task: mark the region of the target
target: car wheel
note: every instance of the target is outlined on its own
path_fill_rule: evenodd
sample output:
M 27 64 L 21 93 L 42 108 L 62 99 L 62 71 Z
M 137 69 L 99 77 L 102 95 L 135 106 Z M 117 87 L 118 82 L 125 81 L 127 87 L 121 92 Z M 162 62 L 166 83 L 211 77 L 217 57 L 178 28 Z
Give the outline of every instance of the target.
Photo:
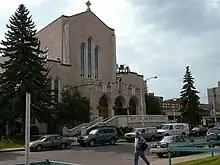
M 155 135 L 151 136 L 151 141 L 155 141 L 155 136 L 153 136 Z
M 89 146 L 91 147 L 95 146 L 95 139 L 94 141 L 93 139 L 89 141 Z
M 64 143 L 63 142 L 60 146 L 61 149 L 65 149 L 66 148 L 66 144 Z
M 159 158 L 163 158 L 163 154 L 161 153 L 157 153 L 157 155 Z
M 110 139 L 110 143 L 111 145 L 115 145 L 116 141 L 116 139 L 114 137 Z
M 163 136 L 169 136 L 169 134 L 167 133 Z
M 182 154 L 180 152 L 176 152 L 174 153 L 175 157 L 178 157 Z
M 43 147 L 42 145 L 37 145 L 36 148 L 37 151 L 42 151 Z

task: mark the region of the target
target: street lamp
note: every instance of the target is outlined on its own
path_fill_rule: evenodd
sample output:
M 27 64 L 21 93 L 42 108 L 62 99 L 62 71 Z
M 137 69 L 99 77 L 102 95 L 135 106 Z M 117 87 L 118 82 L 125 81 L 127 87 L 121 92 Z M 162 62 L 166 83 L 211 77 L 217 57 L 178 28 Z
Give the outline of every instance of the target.
M 145 87 L 143 87 L 143 82 L 140 83 L 140 94 L 141 104 L 140 111 L 141 109 L 142 122 L 142 126 L 144 129 L 144 115 L 143 100 L 143 90 L 144 92 L 146 88 L 146 92 L 148 95 L 148 92 L 147 87 L 148 89 L 147 85 L 147 81 L 151 80 L 152 79 L 157 79 L 157 76 L 155 76 L 153 77 L 147 78 L 145 81 L 144 79 Z

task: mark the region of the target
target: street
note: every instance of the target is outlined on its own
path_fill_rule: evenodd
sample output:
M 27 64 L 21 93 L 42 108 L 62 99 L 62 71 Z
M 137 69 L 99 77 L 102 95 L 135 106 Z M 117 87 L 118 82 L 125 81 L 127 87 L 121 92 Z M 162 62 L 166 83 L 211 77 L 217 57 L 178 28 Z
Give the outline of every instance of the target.
M 73 146 L 69 149 L 61 150 L 53 150 L 38 152 L 31 152 L 30 155 L 31 162 L 35 162 L 42 161 L 47 159 L 55 161 L 74 163 L 78 164 L 87 165 L 112 165 L 116 164 L 125 165 L 132 164 L 133 160 L 132 153 L 133 147 L 133 143 L 117 143 L 119 144 L 113 146 L 109 145 L 104 146 L 88 147 Z M 24 163 L 25 158 L 24 154 L 24 150 L 19 152 L 10 152 L 0 153 L 0 165 L 13 165 L 21 163 Z M 152 162 L 158 159 L 160 159 L 155 155 L 150 153 L 149 152 L 148 157 Z M 197 138 L 196 141 L 199 142 L 203 142 L 205 138 Z M 144 164 L 142 160 L 140 160 L 140 164 Z M 163 158 L 166 159 L 168 158 Z

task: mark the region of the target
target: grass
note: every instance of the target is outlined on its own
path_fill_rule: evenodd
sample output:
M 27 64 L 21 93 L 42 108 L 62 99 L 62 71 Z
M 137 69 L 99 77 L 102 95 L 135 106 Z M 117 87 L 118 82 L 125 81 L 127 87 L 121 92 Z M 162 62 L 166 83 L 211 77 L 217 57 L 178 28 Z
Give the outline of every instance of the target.
M 220 156 L 218 155 L 219 156 L 215 156 L 207 158 L 196 160 L 189 161 L 175 164 L 176 165 L 220 165 Z
M 0 138 L 0 149 L 4 149 L 15 148 L 21 148 L 25 146 L 23 144 L 19 144 L 13 141 L 14 140 L 6 139 L 5 137 L 1 137 L 3 138 Z

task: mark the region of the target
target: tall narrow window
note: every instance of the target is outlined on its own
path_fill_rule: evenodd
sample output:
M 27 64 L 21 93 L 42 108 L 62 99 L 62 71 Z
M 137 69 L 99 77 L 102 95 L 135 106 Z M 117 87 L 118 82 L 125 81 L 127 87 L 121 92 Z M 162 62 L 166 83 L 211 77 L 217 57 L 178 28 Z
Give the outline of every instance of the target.
M 85 71 L 85 46 L 84 42 L 81 46 L 81 77 L 84 77 Z
M 90 37 L 88 40 L 88 77 L 91 78 L 92 74 L 92 41 Z
M 98 78 L 99 74 L 99 49 L 97 45 L 95 48 L 95 78 Z
M 55 98 L 55 102 L 58 102 L 59 88 L 59 81 L 57 77 L 54 81 L 54 92 Z

